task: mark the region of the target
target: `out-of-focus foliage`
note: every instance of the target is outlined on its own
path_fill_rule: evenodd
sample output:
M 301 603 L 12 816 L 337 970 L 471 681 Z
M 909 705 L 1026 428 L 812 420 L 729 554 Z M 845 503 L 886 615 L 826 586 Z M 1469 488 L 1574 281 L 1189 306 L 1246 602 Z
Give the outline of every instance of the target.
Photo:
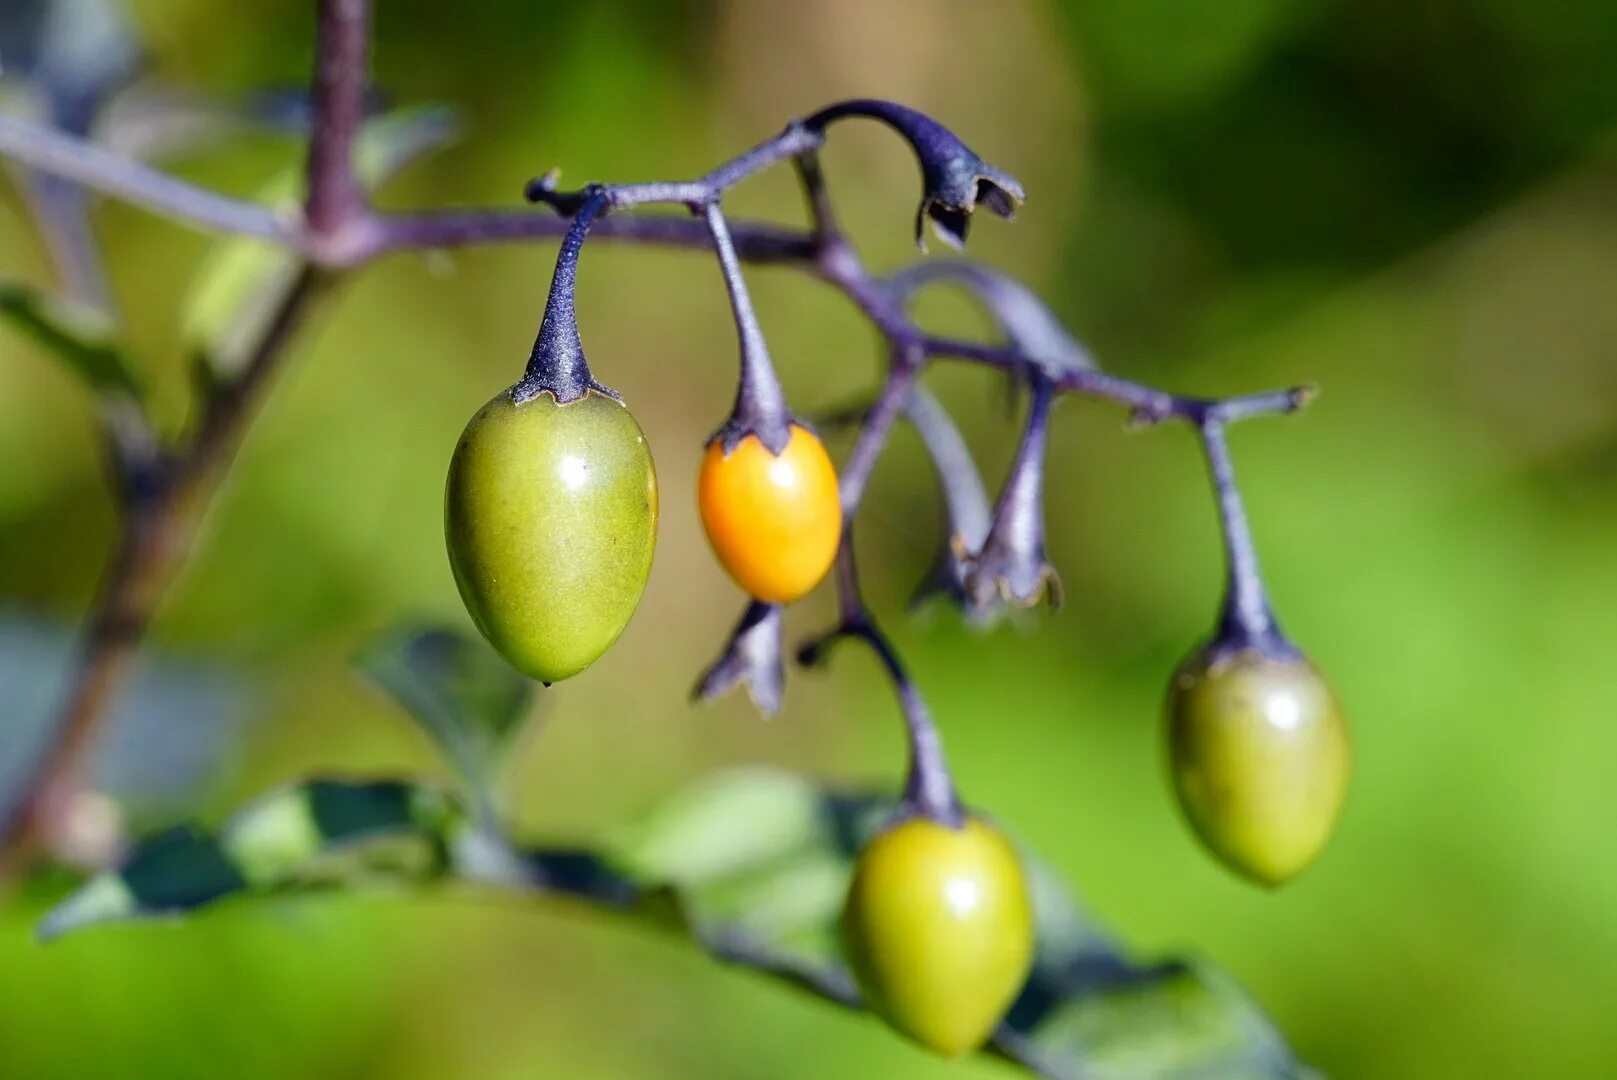
M 471 814 L 459 798 L 441 789 L 395 780 L 310 780 L 273 791 L 240 808 L 217 833 L 180 825 L 141 840 L 116 871 L 91 877 L 40 922 L 44 940 L 96 923 L 186 914 L 236 894 L 271 896 L 312 888 L 361 888 L 382 880 L 418 884 L 454 880 L 526 894 L 578 899 L 682 933 L 716 958 L 771 974 L 847 1005 L 860 998 L 844 962 L 837 928 L 855 856 L 894 811 L 892 797 L 836 793 L 778 769 L 736 769 L 701 780 L 638 823 L 615 831 L 598 850 L 516 848 L 491 812 Z M 1303 1074 L 1267 1020 L 1222 973 L 1178 961 L 1142 966 L 1127 959 L 1078 907 L 1050 867 L 1024 853 L 1033 890 L 1039 948 L 1030 979 L 994 1038 L 993 1049 L 1049 1077 L 1247 1077 L 1286 1080 Z M 472 739 L 501 739 L 526 713 L 532 686 L 503 666 L 481 639 L 436 628 L 399 628 L 365 647 L 360 663 L 452 757 L 461 757 Z M 493 754 L 483 754 L 480 768 L 463 768 L 476 791 Z
M 356 659 L 359 669 L 394 697 L 431 737 L 461 777 L 473 790 L 485 790 L 493 781 L 512 738 L 532 708 L 534 684 L 506 664 L 480 640 L 440 628 L 400 627 L 367 644 Z
M 216 240 L 180 308 L 180 328 L 186 348 L 195 351 L 211 373 L 227 377 L 240 372 L 248 345 L 261 337 L 266 320 L 296 280 L 302 262 L 295 253 L 251 236 Z M 444 107 L 405 108 L 367 121 L 354 146 L 354 170 L 364 188 L 374 189 L 416 159 L 455 137 L 457 126 L 454 114 Z M 302 190 L 303 162 L 292 161 L 259 187 L 253 198 L 268 205 L 293 209 Z
M 104 395 L 137 398 L 141 392 L 140 378 L 130 359 L 118 345 L 112 326 L 104 313 L 26 286 L 0 282 L 0 321 L 59 359 L 78 375 L 92 392 Z
M 148 657 L 111 714 L 106 738 L 93 768 L 98 787 L 113 796 L 136 826 L 148 828 L 167 822 L 196 804 L 204 792 L 217 789 L 222 776 L 238 756 L 242 729 L 253 716 L 249 689 L 241 675 L 219 665 L 170 657 Z M 0 808 L 9 808 L 43 742 L 46 722 L 64 689 L 73 657 L 74 641 L 64 629 L 8 613 L 0 616 L 0 687 L 3 691 L 3 752 L 0 756 Z
M 1316 380 L 1325 392 L 1301 417 L 1242 428 L 1234 446 L 1281 619 L 1341 691 L 1359 762 L 1340 833 L 1317 867 L 1273 895 L 1229 879 L 1188 837 L 1164 784 L 1159 706 L 1171 665 L 1207 630 L 1220 586 L 1212 516 L 1190 440 L 1170 430 L 1125 437 L 1108 409 L 1064 403 L 1054 417 L 1048 541 L 1069 605 L 1027 633 L 970 634 L 945 617 L 914 627 L 896 616 L 936 542 L 928 469 L 912 441 L 898 441 L 876 475 L 862 535 L 866 582 L 936 712 L 963 790 L 1042 853 L 1132 950 L 1213 955 L 1271 1013 L 1303 1058 L 1333 1077 L 1600 1076 L 1617 1072 L 1617 858 L 1609 854 L 1617 703 L 1617 365 L 1617 163 L 1612 160 L 1617 16 L 1601 1 L 1446 0 L 1434 6 L 1306 0 L 1189 4 L 827 0 L 813 4 L 608 2 L 552 12 L 506 0 L 464 7 L 382 5 L 376 74 L 398 102 L 450 101 L 464 112 L 467 139 L 389 186 L 386 205 L 514 201 L 526 178 L 559 164 L 571 181 L 689 175 L 828 100 L 874 93 L 933 112 L 1028 187 L 1017 223 L 979 222 L 973 251 L 1029 280 L 1110 369 L 1191 391 L 1223 392 Z M 434 1076 L 680 1076 L 934 1076 L 938 1065 L 873 1024 L 714 966 L 665 940 L 554 905 L 365 901 L 227 905 L 186 925 L 82 933 L 41 949 L 31 927 L 56 892 L 40 886 L 0 914 L 0 1044 L 9 1073 L 171 1076 Z M 258 671 L 264 718 L 194 812 L 214 821 L 249 795 L 313 772 L 431 772 L 432 758 L 344 669 L 356 645 L 401 614 L 461 618 L 442 548 L 442 482 L 449 451 L 470 412 L 516 375 L 531 343 L 551 259 L 549 250 L 508 248 L 385 263 L 338 297 L 267 404 L 186 573 L 158 615 L 154 647 Z M 851 656 L 825 678 L 791 673 L 780 720 L 761 725 L 742 697 L 697 711 L 682 700 L 742 602 L 708 558 L 691 500 L 676 495 L 733 395 L 733 340 L 717 271 L 699 256 L 601 247 L 584 258 L 578 311 L 593 365 L 634 405 L 670 486 L 656 567 L 637 618 L 608 657 L 551 697 L 542 754 L 517 749 L 507 775 L 523 834 L 602 837 L 712 767 L 756 760 L 872 787 L 896 786 L 902 746 L 887 687 Z M 106 549 L 110 520 L 86 394 L 33 344 L 0 331 L 0 596 L 60 621 L 80 613 Z M 129 11 L 159 77 L 235 100 L 306 76 L 309 4 L 136 0 Z M 149 393 L 178 410 L 189 378 L 177 310 L 210 242 L 121 206 L 94 217 Z M 831 292 L 784 270 L 749 277 L 793 406 L 806 413 L 857 397 L 881 365 L 865 325 Z M 879 268 L 908 259 L 915 170 L 902 148 L 864 124 L 838 132 L 825 163 L 846 222 Z M 997 481 L 1016 437 L 987 375 L 941 370 L 930 380 Z M 247 137 L 173 162 L 190 177 L 248 194 L 296 158 L 285 135 Z M 0 278 L 45 287 L 50 279 L 22 207 L 8 192 L 0 201 Z M 798 195 L 785 172 L 737 191 L 733 212 L 799 220 Z M 940 330 L 982 332 L 982 319 L 940 290 L 920 310 Z M 818 597 L 787 620 L 794 639 L 829 615 Z M 35 685 L 27 663 L 6 676 L 5 701 Z M 1007 1074 L 986 1058 L 952 1070 L 962 1077 Z

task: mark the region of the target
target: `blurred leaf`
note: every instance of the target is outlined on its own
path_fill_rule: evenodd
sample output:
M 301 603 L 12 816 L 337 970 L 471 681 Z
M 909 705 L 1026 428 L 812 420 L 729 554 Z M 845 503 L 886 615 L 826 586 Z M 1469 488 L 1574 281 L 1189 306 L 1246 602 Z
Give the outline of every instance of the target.
M 445 862 L 442 845 L 458 820 L 458 809 L 451 797 L 432 788 L 388 780 L 360 782 L 318 779 L 274 791 L 244 806 L 217 835 L 182 825 L 139 842 L 117 873 L 98 874 L 45 917 L 37 931 L 44 940 L 93 923 L 179 914 L 247 889 L 266 891 L 335 883 L 351 885 L 383 878 L 422 880 L 441 875 Z
M 885 824 L 894 806 L 889 798 L 829 793 L 805 777 L 757 768 L 728 771 L 701 781 L 608 845 L 607 861 L 649 892 L 642 908 L 674 919 L 717 957 L 773 973 L 843 1003 L 857 1005 L 857 993 L 842 961 L 838 925 L 853 858 L 865 841 Z M 1174 963 L 1141 967 L 1125 957 L 1079 905 L 1050 866 L 1024 851 L 1034 897 L 1039 948 L 1033 974 L 994 1040 L 997 1051 L 1045 1076 L 1096 1076 L 1133 1080 L 1299 1076 L 1289 1050 L 1259 1009 L 1228 979 L 1203 966 Z
M 237 674 L 221 664 L 179 660 L 149 651 L 142 656 L 130 684 L 112 707 L 94 763 L 94 786 L 116 800 L 131 821 L 149 823 L 192 811 L 204 791 L 229 773 L 229 764 L 252 714 L 248 688 Z M 76 640 L 65 628 L 23 617 L 0 615 L 0 754 L 0 808 L 7 807 L 43 747 L 52 713 L 64 694 Z
M 1144 1080 L 1253 1080 L 1307 1076 L 1271 1024 L 1231 979 L 1206 965 L 1172 962 L 1147 968 L 1102 964 L 1078 964 L 1057 980 L 1037 976 L 1009 1016 L 996 1041 L 1008 1056 L 1047 1068 L 1053 1075 L 1093 1075 Z
M 315 885 L 353 885 L 377 879 L 429 882 L 449 878 L 506 888 L 573 896 L 686 933 L 715 958 L 765 972 L 856 1009 L 859 996 L 840 958 L 838 921 L 854 854 L 891 814 L 891 799 L 829 793 L 803 777 L 755 767 L 709 777 L 596 853 L 576 850 L 515 850 L 477 825 L 447 792 L 400 782 L 317 780 L 271 793 L 245 807 L 216 837 L 191 829 L 173 829 L 139 845 L 121 872 L 94 877 L 44 918 L 39 933 L 47 938 L 96 922 L 176 914 L 243 890 L 266 894 Z M 993 1050 L 1043 1076 L 1135 1080 L 1296 1077 L 1303 1074 L 1266 1018 L 1227 978 L 1200 964 L 1137 965 L 1121 955 L 1041 862 L 1025 855 L 1033 880 L 1040 949 L 1030 981 L 995 1037 Z
M 510 736 L 529 712 L 533 702 L 534 683 L 515 671 L 479 637 L 437 627 L 402 626 L 386 632 L 364 648 L 354 662 L 367 677 L 396 700 L 430 735 L 475 792 L 487 791 Z
M 0 12 L 0 62 L 4 63 L 3 75 L 22 78 L 34 84 L 43 95 L 53 124 L 79 134 L 87 130 L 92 115 L 105 97 L 127 81 L 139 66 L 140 50 L 122 6 L 115 0 L 8 0 Z
M 376 191 L 411 163 L 454 140 L 459 135 L 459 120 L 454 110 L 446 106 L 430 104 L 400 108 L 368 121 L 359 136 L 354 149 L 354 166 L 362 187 Z
M 54 0 L 32 5 L 26 0 L 13 0 L 20 8 L 36 8 L 32 22 L 27 16 L 12 30 L 26 35 L 8 51 L 0 51 L 0 63 L 6 64 L 5 74 L 21 74 L 31 84 L 41 112 L 52 126 L 78 136 L 86 136 L 106 103 L 134 76 L 141 64 L 141 51 L 121 4 L 114 0 Z M 55 270 L 62 291 L 109 313 L 114 310 L 113 298 L 88 214 L 88 193 L 64 178 L 26 170 L 19 178 L 19 188 Z
M 295 252 L 261 239 L 234 236 L 214 243 L 181 306 L 181 340 L 209 366 L 204 371 L 227 377 L 239 373 L 251 344 L 261 336 L 265 322 L 298 276 L 303 262 Z M 412 161 L 454 139 L 459 127 L 454 111 L 442 106 L 421 106 L 397 110 L 367 122 L 356 141 L 353 164 L 363 187 L 375 190 Z M 260 188 L 256 201 L 294 214 L 303 189 L 305 164 L 300 159 L 275 175 Z
M 356 781 L 317 779 L 270 793 L 234 816 L 219 835 L 219 847 L 240 870 L 245 881 L 261 887 L 278 888 L 293 884 L 350 884 L 379 877 L 421 879 L 442 873 L 447 858 L 442 845 L 458 826 L 462 815 L 457 803 L 447 794 L 431 787 L 390 780 Z
M 89 306 L 49 295 L 16 283 L 0 282 L 0 318 L 71 367 L 95 392 L 105 395 L 120 395 L 138 399 L 142 393 L 142 382 L 117 339 L 113 323 L 105 314 Z
M 695 884 L 721 878 L 784 852 L 820 846 L 834 839 L 829 831 L 835 823 L 824 815 L 824 795 L 809 778 L 760 769 L 730 771 L 705 778 L 667 800 L 655 813 L 621 830 L 610 845 L 615 859 L 629 874 L 642 880 Z

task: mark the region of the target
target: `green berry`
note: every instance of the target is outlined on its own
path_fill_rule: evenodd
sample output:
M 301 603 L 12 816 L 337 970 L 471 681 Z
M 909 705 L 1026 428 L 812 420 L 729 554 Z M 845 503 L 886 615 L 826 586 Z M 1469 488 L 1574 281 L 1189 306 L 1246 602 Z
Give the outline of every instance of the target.
M 1327 681 L 1311 663 L 1299 657 L 1275 657 L 1252 648 L 1230 653 L 1202 652 L 1188 660 L 1173 677 L 1167 708 L 1169 756 L 1173 784 L 1188 821 L 1211 851 L 1235 871 L 1261 884 L 1275 886 L 1296 875 L 1316 859 L 1332 835 L 1351 773 L 1351 750 L 1340 706 Z
M 1026 980 L 1034 952 L 1033 913 L 1021 861 L 1009 839 L 982 821 L 971 817 L 959 828 L 915 816 L 873 838 L 858 859 L 843 914 L 842 929 L 848 958 L 870 1007 L 905 1034 L 938 1053 L 952 1057 L 977 1049 L 988 1039 Z
M 496 396 L 469 421 L 451 461 L 446 491 L 446 539 L 455 580 L 472 619 L 489 642 L 519 671 L 547 683 L 574 676 L 603 654 L 622 632 L 637 606 L 652 564 L 658 516 L 656 477 L 646 438 L 626 406 L 594 390 L 574 402 L 559 404 L 547 393 L 516 405 L 507 391 Z

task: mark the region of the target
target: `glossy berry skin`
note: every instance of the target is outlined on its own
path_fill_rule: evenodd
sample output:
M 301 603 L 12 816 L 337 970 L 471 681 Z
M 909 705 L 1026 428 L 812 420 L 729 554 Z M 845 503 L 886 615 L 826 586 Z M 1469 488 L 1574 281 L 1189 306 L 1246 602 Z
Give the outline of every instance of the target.
M 547 393 L 517 405 L 505 391 L 486 404 L 469 422 L 453 454 L 446 489 L 446 538 L 455 580 L 471 617 L 488 641 L 519 671 L 547 683 L 574 676 L 603 654 L 624 629 L 638 604 L 652 564 L 658 516 L 657 481 L 646 438 L 625 405 L 592 390 L 579 400 L 560 405 Z
M 840 539 L 842 519 L 837 473 L 818 436 L 794 423 L 786 446 L 777 457 L 754 435 L 745 436 L 728 455 L 718 437 L 708 446 L 700 470 L 698 490 L 700 512 L 705 531 L 718 559 L 732 578 L 756 600 L 788 604 L 807 594 L 825 577 L 835 557 Z
M 1024 985 L 1034 955 L 1034 926 L 1029 891 L 1019 857 L 1007 838 L 980 820 L 970 817 L 959 830 L 919 816 L 895 825 L 871 841 L 858 860 L 841 920 L 846 953 L 869 1005 L 902 1032 L 935 1052 L 953 1057 L 981 1047 Z
M 1311 864 L 1327 844 L 1343 803 L 1351 770 L 1351 750 L 1340 706 L 1324 677 L 1305 658 L 1269 656 L 1253 648 L 1221 656 L 1204 654 L 1190 658 L 1173 677 L 1167 708 L 1169 759 L 1173 785 L 1190 824 L 1213 853 L 1239 874 L 1267 886 L 1278 886 Z

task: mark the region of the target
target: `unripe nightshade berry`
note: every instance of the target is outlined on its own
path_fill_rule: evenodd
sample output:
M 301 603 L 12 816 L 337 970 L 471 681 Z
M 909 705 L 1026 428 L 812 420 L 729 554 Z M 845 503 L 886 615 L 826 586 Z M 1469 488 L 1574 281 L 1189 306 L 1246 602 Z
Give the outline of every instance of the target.
M 446 488 L 446 538 L 455 580 L 472 619 L 489 642 L 519 671 L 547 683 L 574 676 L 603 654 L 625 628 L 639 601 L 653 561 L 658 512 L 656 477 L 646 438 L 625 405 L 592 389 L 576 400 L 562 405 L 546 392 L 517 405 L 508 391 L 497 395 L 470 420 L 454 452 Z
M 903 821 L 875 837 L 859 856 L 841 920 L 846 953 L 869 1006 L 909 1037 L 942 1055 L 957 1056 L 982 1046 L 1023 987 L 1034 956 L 1034 921 L 1029 891 L 1019 856 L 1007 837 L 977 818 L 967 818 L 959 829 L 920 815 Z
M 755 435 L 746 435 L 727 453 L 723 437 L 716 437 L 707 448 L 699 474 L 699 508 L 704 528 L 718 559 L 736 583 L 759 601 L 788 604 L 809 593 L 825 576 L 835 559 L 841 535 L 842 519 L 837 473 L 820 439 L 805 427 L 792 423 L 787 444 L 777 456 Z
M 1210 850 L 1235 871 L 1263 885 L 1277 886 L 1305 869 L 1321 852 L 1331 836 L 1345 796 L 1351 770 L 1351 750 L 1339 703 L 1326 680 L 1310 662 L 1299 656 L 1273 655 L 1251 646 L 1233 651 L 1203 650 L 1186 661 L 1172 679 L 1167 705 L 1169 764 L 1174 787 L 1189 822 Z

